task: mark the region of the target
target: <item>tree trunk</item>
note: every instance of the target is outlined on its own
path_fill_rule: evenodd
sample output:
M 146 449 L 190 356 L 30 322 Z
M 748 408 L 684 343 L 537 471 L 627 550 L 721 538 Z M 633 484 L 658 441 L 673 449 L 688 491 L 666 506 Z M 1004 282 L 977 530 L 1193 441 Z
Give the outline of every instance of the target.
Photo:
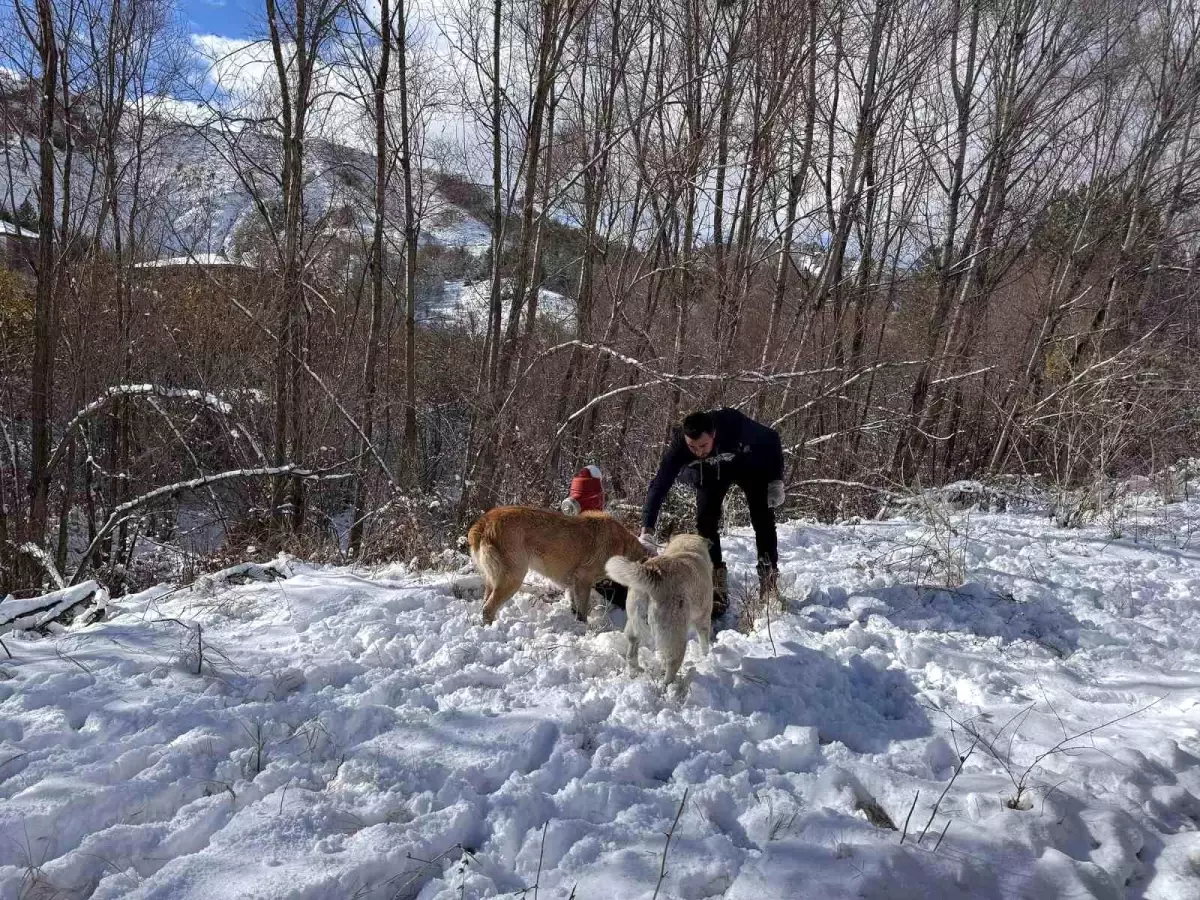
M 375 131 L 375 170 L 374 217 L 370 262 L 371 276 L 371 305 L 364 365 L 362 402 L 360 408 L 361 432 L 358 452 L 359 456 L 353 518 L 348 543 L 349 555 L 359 556 L 365 524 L 366 506 L 368 495 L 369 447 L 374 437 L 374 416 L 380 336 L 384 311 L 386 262 L 384 233 L 388 180 L 386 118 L 386 95 L 390 64 L 392 37 L 390 0 L 380 0 L 380 49 L 379 62 L 373 78 L 373 111 Z
M 419 453 L 417 419 L 416 358 L 416 313 L 417 293 L 416 288 L 419 227 L 415 198 L 408 82 L 407 12 L 404 0 L 398 0 L 397 40 L 399 85 L 401 110 L 400 122 L 401 134 L 400 159 L 404 186 L 405 246 L 405 377 L 404 444 L 407 463 L 406 469 L 414 479 L 419 471 Z
M 41 70 L 39 131 L 39 232 L 37 246 L 37 282 L 35 298 L 31 393 L 30 508 L 24 539 L 41 546 L 44 539 L 48 515 L 49 474 L 46 469 L 50 456 L 51 428 L 57 331 L 54 290 L 57 272 L 55 170 L 53 135 L 55 122 L 56 92 L 59 59 L 54 20 L 54 9 L 51 0 L 37 0 L 37 47 Z

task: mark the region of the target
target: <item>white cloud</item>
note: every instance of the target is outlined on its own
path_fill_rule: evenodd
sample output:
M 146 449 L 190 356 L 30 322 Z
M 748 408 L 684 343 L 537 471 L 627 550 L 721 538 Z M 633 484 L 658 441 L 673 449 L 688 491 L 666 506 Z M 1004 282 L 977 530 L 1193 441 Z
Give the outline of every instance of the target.
M 438 154 L 437 165 L 483 181 L 491 169 L 486 135 L 463 107 L 456 88 L 451 86 L 462 74 L 455 69 L 463 63 L 442 29 L 451 26 L 453 17 L 446 0 L 427 0 L 409 7 L 409 33 L 415 43 L 409 65 L 423 68 L 428 77 L 448 85 L 444 107 L 426 111 L 424 129 L 428 151 Z M 208 104 L 235 118 L 273 116 L 278 109 L 279 88 L 271 46 L 266 39 L 255 40 L 197 33 L 190 38 L 203 80 L 202 92 Z M 310 134 L 369 152 L 373 151 L 373 130 L 359 98 L 366 86 L 343 66 L 327 66 L 318 73 L 310 122 Z M 202 104 L 180 107 L 178 118 L 192 122 L 203 121 Z M 378 0 L 369 0 L 368 14 L 378 21 L 380 14 Z
M 198 34 L 192 36 L 192 44 L 201 63 L 205 68 L 205 77 L 209 85 L 233 102 L 238 103 L 259 95 L 273 76 L 273 61 L 270 45 L 266 42 Z

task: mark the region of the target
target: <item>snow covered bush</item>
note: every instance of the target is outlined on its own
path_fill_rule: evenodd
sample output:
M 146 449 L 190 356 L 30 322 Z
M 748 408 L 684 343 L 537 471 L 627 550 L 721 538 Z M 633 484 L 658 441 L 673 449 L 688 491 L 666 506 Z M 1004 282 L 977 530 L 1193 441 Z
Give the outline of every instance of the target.
M 455 504 L 440 494 L 408 491 L 396 495 L 376 514 L 371 515 L 365 530 L 361 558 L 364 563 L 375 564 L 417 559 L 421 568 L 461 565 L 453 555 L 468 525 L 460 529 L 455 521 Z M 444 555 L 449 549 L 452 555 L 448 558 Z

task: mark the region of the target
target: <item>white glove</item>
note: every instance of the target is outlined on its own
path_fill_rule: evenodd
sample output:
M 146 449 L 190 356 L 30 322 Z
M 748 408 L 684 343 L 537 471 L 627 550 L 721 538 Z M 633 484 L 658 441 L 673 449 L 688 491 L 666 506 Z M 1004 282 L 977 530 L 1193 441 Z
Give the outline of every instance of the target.
M 658 555 L 658 543 L 652 534 L 646 533 L 642 533 L 638 538 L 639 543 L 650 557 Z
M 786 494 L 784 483 L 780 480 L 774 480 L 769 483 L 767 487 L 767 503 L 768 507 L 773 509 L 779 507 L 785 502 Z

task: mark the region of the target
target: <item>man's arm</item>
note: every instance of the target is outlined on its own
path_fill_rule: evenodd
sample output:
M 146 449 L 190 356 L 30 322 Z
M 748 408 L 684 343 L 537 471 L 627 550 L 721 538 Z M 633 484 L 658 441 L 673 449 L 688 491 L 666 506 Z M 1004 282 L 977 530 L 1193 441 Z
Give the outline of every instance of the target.
M 687 450 L 681 433 L 676 431 L 661 460 L 657 471 L 649 486 L 646 501 L 643 509 L 642 528 L 644 533 L 653 531 L 662 505 L 680 470 L 686 462 Z

